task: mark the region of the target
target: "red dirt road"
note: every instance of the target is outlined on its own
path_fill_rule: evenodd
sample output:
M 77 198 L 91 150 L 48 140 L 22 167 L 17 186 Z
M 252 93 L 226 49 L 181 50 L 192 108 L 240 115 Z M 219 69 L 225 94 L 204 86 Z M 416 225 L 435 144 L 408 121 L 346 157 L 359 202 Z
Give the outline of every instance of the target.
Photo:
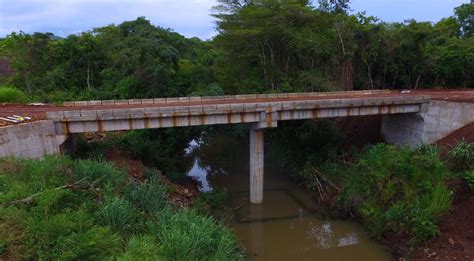
M 455 90 L 427 90 L 393 91 L 389 93 L 366 94 L 342 95 L 332 95 L 316 97 L 273 98 L 248 99 L 242 100 L 220 100 L 203 102 L 199 101 L 195 102 L 158 104 L 141 105 L 121 105 L 99 106 L 82 106 L 72 107 L 48 105 L 42 105 L 34 106 L 30 105 L 8 104 L 0 104 L 0 117 L 15 115 L 26 116 L 32 117 L 32 121 L 44 119 L 46 118 L 46 112 L 51 111 L 81 110 L 102 109 L 132 108 L 155 107 L 161 107 L 181 105 L 185 106 L 188 105 L 215 104 L 249 103 L 258 102 L 273 102 L 282 101 L 313 100 L 336 99 L 366 98 L 371 97 L 391 97 L 423 95 L 428 95 L 434 100 L 442 100 L 456 102 L 474 102 L 474 89 L 457 89 Z M 1 120 L 0 121 L 0 127 L 2 126 L 11 125 L 11 123 Z

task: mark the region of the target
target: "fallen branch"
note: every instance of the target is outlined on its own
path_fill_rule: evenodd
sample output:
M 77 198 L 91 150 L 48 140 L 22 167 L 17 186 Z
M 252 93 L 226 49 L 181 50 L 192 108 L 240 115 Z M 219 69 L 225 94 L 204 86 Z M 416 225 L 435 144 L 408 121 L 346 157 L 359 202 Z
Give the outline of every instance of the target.
M 25 198 L 18 200 L 12 201 L 10 204 L 14 205 L 22 203 L 26 204 L 30 204 L 33 202 L 34 198 L 44 193 L 44 191 L 43 191 L 36 193 Z M 82 179 L 72 184 L 68 184 L 58 187 L 54 188 L 54 190 L 70 189 L 75 188 L 81 188 L 77 186 L 85 181 L 85 179 Z M 90 186 L 86 187 L 89 188 Z
M 323 180 L 329 185 L 335 189 L 340 192 L 342 189 L 334 184 L 334 183 L 325 178 L 323 174 L 318 170 L 314 168 L 313 169 L 313 170 L 315 174 L 315 176 L 319 177 Z
M 315 175 L 316 185 L 317 188 L 322 202 L 326 201 L 327 197 L 327 194 L 322 186 L 321 182 L 319 180 L 317 175 Z

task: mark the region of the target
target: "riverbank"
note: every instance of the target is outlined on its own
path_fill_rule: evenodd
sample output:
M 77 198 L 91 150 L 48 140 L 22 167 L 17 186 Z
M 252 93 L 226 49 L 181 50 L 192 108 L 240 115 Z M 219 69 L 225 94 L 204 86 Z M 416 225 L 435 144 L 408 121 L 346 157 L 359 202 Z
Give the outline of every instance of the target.
M 121 164 L 120 169 L 103 160 L 75 160 L 59 156 L 46 158 L 42 160 L 0 159 L 0 259 L 12 260 L 27 259 L 112 259 L 123 260 L 146 259 L 150 260 L 165 259 L 185 259 L 204 260 L 215 259 L 228 260 L 243 259 L 238 244 L 230 230 L 215 220 L 181 204 L 185 200 L 173 201 L 176 197 L 183 199 L 193 198 L 189 191 L 182 187 L 168 182 L 156 170 L 145 168 L 143 173 L 139 173 L 136 161 L 123 162 L 120 153 L 108 153 L 114 155 L 115 164 Z M 130 164 L 134 166 L 127 175 L 121 168 Z M 144 177 L 140 181 L 135 177 Z
M 472 124 L 442 140 L 440 152 L 435 146 L 424 147 L 417 151 L 389 149 L 388 151 L 381 146 L 378 152 L 370 152 L 375 147 L 367 145 L 381 142 L 379 118 L 369 117 L 354 121 L 346 118 L 336 122 L 295 124 L 287 129 L 283 124 L 274 130 L 271 148 L 276 147 L 279 154 L 273 157 L 283 161 L 281 167 L 286 169 L 293 180 L 313 192 L 319 203 L 318 210 L 331 216 L 356 220 L 365 226 L 373 237 L 392 249 L 394 257 L 402 259 L 417 259 L 436 258 L 436 256 L 466 260 L 466 256 L 472 258 L 470 253 L 472 225 L 462 223 L 461 220 L 470 220 L 469 216 L 472 212 L 460 198 L 472 197 L 472 192 L 458 189 L 464 182 L 459 182 L 458 187 L 453 187 L 453 177 L 459 176 L 461 172 L 447 169 L 449 163 L 446 158 L 450 151 L 461 141 L 472 142 Z M 439 247 L 444 254 L 433 253 Z M 464 162 L 474 161 L 464 157 Z M 454 231 L 460 236 L 453 238 Z M 337 130 L 343 130 L 342 136 Z M 456 223 L 461 223 L 456 229 Z

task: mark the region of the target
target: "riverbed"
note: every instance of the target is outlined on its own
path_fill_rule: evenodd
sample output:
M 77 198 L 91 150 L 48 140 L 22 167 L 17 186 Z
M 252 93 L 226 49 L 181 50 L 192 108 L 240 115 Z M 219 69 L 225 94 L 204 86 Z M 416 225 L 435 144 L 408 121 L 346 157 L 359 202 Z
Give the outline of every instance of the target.
M 361 225 L 352 221 L 323 218 L 314 211 L 316 202 L 312 194 L 303 188 L 294 184 L 282 170 L 274 168 L 272 162 L 265 161 L 264 186 L 264 202 L 260 205 L 253 205 L 249 203 L 249 162 L 248 143 L 235 140 L 223 135 L 209 139 L 204 143 L 200 140 L 193 140 L 186 151 L 186 156 L 193 164 L 189 169 L 188 174 L 200 183 L 200 191 L 222 190 L 227 191 L 230 196 L 222 210 L 217 211 L 215 215 L 225 220 L 242 244 L 249 260 L 378 260 L 389 260 L 393 259 L 388 249 L 370 238 Z

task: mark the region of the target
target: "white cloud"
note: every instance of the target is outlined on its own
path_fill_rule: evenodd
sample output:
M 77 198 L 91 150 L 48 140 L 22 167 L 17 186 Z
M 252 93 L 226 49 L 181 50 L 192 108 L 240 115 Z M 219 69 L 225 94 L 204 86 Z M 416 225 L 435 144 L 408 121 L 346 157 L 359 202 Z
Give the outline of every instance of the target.
M 213 19 L 210 14 L 212 6 L 216 5 L 216 0 L 0 0 L 0 37 L 15 31 L 24 31 L 30 33 L 37 31 L 44 32 L 51 32 L 61 36 L 89 30 L 93 28 L 135 19 L 140 16 L 144 16 L 154 24 L 162 27 L 169 28 L 188 37 L 196 36 L 204 39 L 208 39 L 215 35 Z M 463 3 L 470 2 L 467 0 L 352 0 L 351 8 L 356 12 L 366 10 L 368 15 L 374 15 L 386 21 L 401 21 L 411 18 L 419 20 L 435 21 L 453 14 L 453 8 Z
M 5 35 L 13 31 L 21 30 L 26 32 L 43 31 L 49 31 L 62 36 L 88 30 L 113 23 L 117 24 L 127 20 L 132 20 L 140 16 L 144 16 L 154 24 L 163 27 L 172 29 L 189 37 L 197 36 L 205 39 L 214 34 L 213 18 L 209 15 L 216 0 L 98 0 L 67 0 L 63 1 L 55 0 L 18 0 L 14 1 L 0 0 L 0 35 Z

